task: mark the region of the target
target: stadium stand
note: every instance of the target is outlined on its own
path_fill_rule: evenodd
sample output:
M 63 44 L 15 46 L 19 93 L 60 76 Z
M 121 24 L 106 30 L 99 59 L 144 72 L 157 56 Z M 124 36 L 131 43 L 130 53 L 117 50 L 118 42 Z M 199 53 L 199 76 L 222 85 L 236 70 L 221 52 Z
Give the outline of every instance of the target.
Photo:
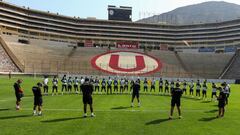
M 240 51 L 239 49 L 236 53 L 235 57 L 232 62 L 231 64 L 230 62 L 230 64 L 226 71 L 221 78 L 226 79 L 232 79 L 230 78 L 240 79 L 240 69 L 239 71 L 240 63 Z
M 227 65 L 229 61 L 233 56 L 233 54 L 219 54 L 209 53 L 211 54 L 205 53 L 183 53 L 179 52 L 178 54 L 182 60 L 188 71 L 194 76 L 202 77 L 207 78 L 217 78 L 221 73 L 224 69 L 226 65 Z
M 0 1 L 0 42 L 6 53 L 20 71 L 26 73 L 74 73 L 103 75 L 107 74 L 94 69 L 91 65 L 91 59 L 96 55 L 104 53 L 109 50 L 122 50 L 116 47 L 122 42 L 129 44 L 134 43 L 137 47 L 131 50 L 148 54 L 159 59 L 163 64 L 163 68 L 152 76 L 175 77 L 191 77 L 214 78 L 218 78 L 229 64 L 233 57 L 233 53 L 228 52 L 240 47 L 239 32 L 240 19 L 224 22 L 218 22 L 210 24 L 176 25 L 178 26 L 163 24 L 149 24 L 133 22 L 111 21 L 104 20 L 75 18 L 47 12 L 35 10 L 14 5 L 6 2 Z M 209 53 L 199 53 L 199 51 L 193 52 L 183 50 L 198 50 L 201 48 Z M 223 52 L 223 54 L 215 54 L 215 52 Z M 227 47 L 231 48 L 224 53 Z M 235 79 L 237 76 L 229 77 Z
M 10 72 L 8 71 L 15 72 L 19 72 L 19 70 L 14 63 L 10 58 L 2 46 L 1 42 L 0 44 L 0 71 L 3 72 Z

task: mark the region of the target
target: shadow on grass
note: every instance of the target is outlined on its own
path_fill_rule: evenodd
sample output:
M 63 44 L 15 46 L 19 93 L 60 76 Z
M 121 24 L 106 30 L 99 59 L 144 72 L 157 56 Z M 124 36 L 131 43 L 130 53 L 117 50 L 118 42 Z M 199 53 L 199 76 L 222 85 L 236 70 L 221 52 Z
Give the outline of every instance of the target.
M 58 119 L 46 120 L 40 122 L 49 123 L 60 122 L 67 121 L 80 119 L 84 119 L 86 117 L 74 117 L 70 118 L 60 118 Z
M 120 107 L 115 107 L 110 109 L 114 110 L 118 110 L 132 108 L 129 106 L 124 106 L 126 107 L 122 106 L 118 106 Z
M 203 101 L 200 103 L 209 103 L 213 101 L 211 101 Z
M 203 113 L 214 113 L 218 112 L 218 109 L 213 109 L 215 110 L 206 111 Z
M 159 119 L 148 122 L 144 125 L 146 125 L 159 124 L 164 122 L 171 121 L 169 118 L 164 118 L 166 119 Z M 172 118 L 172 120 L 173 120 L 173 119 Z
M 0 120 L 12 119 L 19 118 L 32 117 L 32 115 L 19 115 L 15 116 L 10 116 L 0 117 Z
M 198 120 L 200 121 L 207 122 L 212 121 L 218 118 L 216 117 L 209 117 L 207 118 L 202 118 Z
M 0 113 L 2 111 L 7 111 L 11 109 L 7 108 L 3 108 L 5 109 L 0 109 Z

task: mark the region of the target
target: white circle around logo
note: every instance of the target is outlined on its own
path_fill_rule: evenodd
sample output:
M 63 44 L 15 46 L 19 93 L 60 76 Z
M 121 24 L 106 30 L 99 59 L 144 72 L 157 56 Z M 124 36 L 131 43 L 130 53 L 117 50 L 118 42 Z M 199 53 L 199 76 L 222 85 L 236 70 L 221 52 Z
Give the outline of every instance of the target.
M 91 61 L 93 67 L 104 72 L 110 73 L 113 74 L 138 75 L 154 73 L 160 70 L 162 66 L 162 63 L 157 59 L 149 55 L 137 52 L 121 51 L 117 51 L 113 52 L 110 52 L 99 55 L 93 58 Z

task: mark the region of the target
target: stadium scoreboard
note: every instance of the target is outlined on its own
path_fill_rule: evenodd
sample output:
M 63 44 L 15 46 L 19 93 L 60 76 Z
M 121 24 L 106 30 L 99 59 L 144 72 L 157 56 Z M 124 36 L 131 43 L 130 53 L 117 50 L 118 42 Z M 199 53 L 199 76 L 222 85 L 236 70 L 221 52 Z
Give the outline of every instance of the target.
M 108 7 L 108 20 L 112 20 L 123 21 L 132 21 L 132 7 L 128 7 L 122 6 L 118 7 L 110 5 Z

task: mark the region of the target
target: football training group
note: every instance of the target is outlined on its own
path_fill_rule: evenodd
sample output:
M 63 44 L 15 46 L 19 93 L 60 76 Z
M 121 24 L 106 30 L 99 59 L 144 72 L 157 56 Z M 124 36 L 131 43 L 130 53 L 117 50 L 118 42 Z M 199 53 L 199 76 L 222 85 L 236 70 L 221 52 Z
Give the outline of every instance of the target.
M 84 112 L 83 117 L 87 117 L 87 104 L 90 107 L 91 117 L 95 117 L 93 106 L 93 94 L 124 94 L 131 93 L 131 107 L 135 106 L 134 105 L 134 99 L 136 98 L 138 103 L 138 107 L 141 107 L 140 98 L 140 94 L 150 94 L 169 95 L 171 96 L 170 109 L 169 119 L 172 119 L 175 106 L 176 106 L 180 120 L 182 118 L 181 109 L 181 98 L 183 94 L 191 96 L 193 98 L 195 97 L 199 99 L 208 100 L 207 97 L 208 90 L 207 79 L 200 83 L 200 79 L 195 82 L 192 80 L 189 82 L 185 80 L 181 83 L 179 80 L 175 81 L 164 80 L 160 78 L 156 80 L 155 78 L 150 79 L 146 78 L 142 79 L 138 78 L 134 79 L 122 78 L 114 77 L 116 78 L 109 77 L 108 79 L 95 77 L 80 77 L 82 78 L 74 77 L 68 77 L 64 75 L 61 80 L 61 93 L 58 93 L 59 81 L 56 75 L 52 80 L 52 89 L 51 94 L 52 96 L 60 94 L 60 95 L 69 94 L 81 94 L 84 108 Z M 224 117 L 225 107 L 228 103 L 228 99 L 230 94 L 230 85 L 225 82 L 218 86 L 214 83 L 211 84 L 211 88 L 212 92 L 210 101 L 218 102 L 218 113 L 217 118 Z M 33 97 L 34 95 L 33 103 L 34 101 L 33 112 L 33 116 L 42 116 L 43 96 L 49 96 L 49 80 L 48 76 L 45 76 L 42 82 L 38 82 L 35 86 L 32 87 Z M 18 79 L 13 86 L 15 91 L 16 99 L 16 110 L 20 110 L 21 100 L 24 95 L 23 89 L 20 84 L 24 83 L 22 79 Z M 157 88 L 159 90 L 156 92 Z

